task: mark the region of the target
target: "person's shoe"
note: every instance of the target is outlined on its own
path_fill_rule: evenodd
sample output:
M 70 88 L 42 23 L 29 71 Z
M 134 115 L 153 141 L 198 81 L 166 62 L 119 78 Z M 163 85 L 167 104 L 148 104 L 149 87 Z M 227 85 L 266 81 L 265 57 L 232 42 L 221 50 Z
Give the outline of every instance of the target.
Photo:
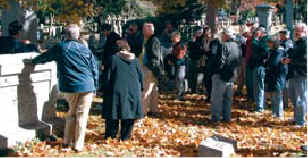
M 231 121 L 230 120 L 222 119 L 221 122 L 224 123 L 230 123 Z
M 304 125 L 295 124 L 294 126 L 293 124 L 293 128 L 298 129 L 304 127 Z
M 265 111 L 260 111 L 262 110 L 259 111 L 255 111 L 254 114 L 258 116 L 263 115 L 263 112 Z
M 307 152 L 307 145 L 302 145 L 301 148 L 302 151 Z
M 68 144 L 62 144 L 62 149 L 66 149 L 70 148 L 70 145 Z
M 206 102 L 211 102 L 211 100 L 208 96 L 205 101 Z
M 176 99 L 177 100 L 181 101 L 185 101 L 184 96 L 177 96 Z
M 83 151 L 84 150 L 80 149 L 73 148 L 72 150 L 77 153 L 79 153 Z

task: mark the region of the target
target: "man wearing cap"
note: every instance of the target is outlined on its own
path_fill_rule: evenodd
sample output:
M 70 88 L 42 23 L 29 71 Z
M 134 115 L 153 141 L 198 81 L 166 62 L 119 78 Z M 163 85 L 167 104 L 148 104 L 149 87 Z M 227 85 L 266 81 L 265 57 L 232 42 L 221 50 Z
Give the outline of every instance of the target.
M 215 60 L 211 60 L 209 65 L 210 67 L 209 69 L 213 71 L 212 82 L 212 86 L 213 92 L 212 90 L 211 104 L 212 102 L 211 109 L 211 119 L 213 123 L 220 121 L 222 115 L 222 121 L 230 122 L 231 118 L 231 108 L 233 93 L 234 83 L 237 76 L 236 71 L 240 64 L 241 52 L 236 42 L 234 42 L 235 34 L 233 30 L 229 29 L 224 29 L 222 33 L 222 42 L 221 46 L 217 51 L 217 55 Z
M 296 24 L 294 34 L 296 42 L 295 43 L 294 48 L 290 53 L 288 58 L 284 58 L 284 59 L 280 61 L 284 64 L 288 64 L 289 69 L 288 73 L 289 83 L 289 90 L 288 88 L 289 93 L 288 93 L 291 100 L 294 106 L 294 122 L 296 126 L 300 127 L 304 126 L 306 121 L 305 121 L 307 106 L 307 41 L 306 32 L 307 28 L 306 24 Z
M 46 52 L 38 56 L 32 60 L 25 60 L 25 63 L 34 65 L 47 62 L 53 61 L 57 61 L 59 89 L 62 92 L 69 103 L 69 110 L 68 115 L 66 119 L 66 125 L 64 133 L 64 146 L 72 145 L 73 149 L 78 152 L 83 150 L 87 124 L 88 114 L 93 99 L 93 95 L 96 90 L 95 86 L 96 87 L 98 76 L 96 65 L 96 61 L 92 53 L 85 45 L 78 42 L 79 35 L 80 31 L 78 25 L 69 25 L 66 29 L 66 40 L 61 42 L 57 44 Z
M 289 52 L 293 47 L 293 42 L 290 38 L 290 32 L 286 29 L 287 30 L 283 30 L 279 32 L 280 48 L 283 52 L 284 53 L 284 57 L 287 57 Z M 283 97 L 284 107 L 287 108 L 288 106 L 288 95 L 287 91 L 288 85 L 288 81 L 286 84 L 286 87 L 283 93 L 284 93 Z
M 200 52 L 201 54 L 201 50 L 202 49 L 198 48 L 196 40 L 200 38 L 201 37 L 203 33 L 203 29 L 200 27 L 199 29 L 198 27 L 192 38 L 192 42 L 191 40 L 188 44 L 188 55 L 189 59 L 188 72 L 188 87 L 192 89 L 191 90 L 194 94 L 196 91 L 196 83 L 198 71 L 198 64 L 197 66 L 198 61 L 201 57 Z
M 112 29 L 111 25 L 109 24 L 104 24 L 102 27 L 103 34 L 105 38 L 107 38 L 105 45 L 104 43 L 103 51 L 103 55 L 101 55 L 102 63 L 102 65 L 104 65 L 106 60 L 111 56 L 116 53 L 117 53 L 117 48 L 116 41 L 121 39 L 120 35 L 116 33 L 111 31 Z
M 252 49 L 253 53 L 251 59 L 250 64 L 252 64 L 253 73 L 254 93 L 255 100 L 256 104 L 256 112 L 261 112 L 261 114 L 264 110 L 264 89 L 265 69 L 265 63 L 268 56 L 269 49 L 267 45 L 265 33 L 265 29 L 263 27 L 259 27 L 255 32 L 255 34 L 254 38 L 252 42 Z
M 17 20 L 10 23 L 8 29 L 9 36 L 4 36 L 0 37 L 0 44 L 1 42 L 0 49 L 0 54 L 9 53 L 17 53 L 32 52 L 36 52 L 38 51 L 36 46 L 34 44 L 30 44 L 30 42 L 28 41 L 22 41 L 18 40 L 20 33 L 22 30 L 22 26 Z

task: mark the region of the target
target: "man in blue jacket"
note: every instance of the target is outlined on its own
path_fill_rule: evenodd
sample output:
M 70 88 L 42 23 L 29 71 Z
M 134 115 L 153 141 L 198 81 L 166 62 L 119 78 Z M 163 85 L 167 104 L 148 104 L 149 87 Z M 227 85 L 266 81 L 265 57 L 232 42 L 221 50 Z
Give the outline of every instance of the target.
M 306 28 L 307 28 L 305 24 L 298 24 L 295 28 L 294 34 L 296 42 L 295 43 L 293 50 L 291 50 L 289 54 L 289 58 L 284 58 L 281 62 L 285 64 L 288 64 L 289 68 L 288 74 L 289 82 L 289 90 L 288 88 L 289 93 L 288 93 L 291 100 L 294 106 L 294 121 L 295 125 L 301 127 L 305 125 L 305 121 L 307 105 L 307 45 Z
M 98 75 L 96 65 L 96 61 L 93 54 L 86 46 L 82 44 L 77 41 L 79 37 L 79 27 L 76 25 L 70 25 L 67 27 L 66 34 L 67 40 L 59 43 L 47 51 L 47 52 L 40 55 L 30 61 L 24 61 L 27 63 L 29 62 L 34 65 L 51 61 L 56 61 L 57 63 L 59 86 L 60 91 L 64 93 L 65 98 L 69 101 L 69 113 L 66 119 L 66 125 L 64 135 L 64 145 L 67 146 L 73 143 L 73 149 L 78 152 L 83 150 L 84 145 L 84 141 L 86 129 L 87 124 L 88 114 L 93 98 L 93 94 L 96 90 L 96 86 Z
M 252 47 L 253 53 L 251 58 L 251 62 L 253 70 L 253 75 L 254 91 L 254 95 L 256 103 L 256 112 L 261 112 L 261 114 L 264 110 L 264 89 L 265 69 L 265 62 L 268 57 L 268 54 L 269 50 L 267 45 L 265 33 L 265 29 L 262 27 L 258 27 L 255 33 L 255 36 L 252 43 Z

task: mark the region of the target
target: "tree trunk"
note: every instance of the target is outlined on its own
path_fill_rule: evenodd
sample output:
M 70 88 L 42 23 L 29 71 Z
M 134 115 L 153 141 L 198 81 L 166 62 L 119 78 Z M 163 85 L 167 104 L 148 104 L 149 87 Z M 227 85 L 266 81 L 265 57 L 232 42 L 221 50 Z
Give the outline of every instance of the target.
M 294 7 L 293 0 L 285 0 L 285 5 L 286 11 L 285 9 L 286 13 L 285 12 L 286 16 L 286 25 L 287 27 L 290 32 L 290 37 L 293 38 L 293 29 L 294 17 L 294 13 L 293 9 Z
M 208 3 L 208 7 L 207 12 L 206 20 L 210 28 L 213 32 L 216 32 L 217 23 L 216 22 L 217 13 L 217 9 L 212 3 Z
M 3 11 L 1 19 L 3 23 L 3 35 L 6 36 L 8 35 L 8 25 L 12 22 L 16 20 L 17 20 L 23 25 L 23 29 L 20 35 L 20 40 L 28 40 L 35 43 L 37 40 L 37 24 L 36 15 L 34 11 L 30 10 L 26 10 L 21 8 L 20 4 L 15 0 L 9 0 L 9 8 Z

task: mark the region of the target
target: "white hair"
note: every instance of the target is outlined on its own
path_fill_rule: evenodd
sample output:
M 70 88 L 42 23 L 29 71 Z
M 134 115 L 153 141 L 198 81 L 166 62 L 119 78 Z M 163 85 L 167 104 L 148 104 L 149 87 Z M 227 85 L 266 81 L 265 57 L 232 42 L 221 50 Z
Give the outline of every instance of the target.
M 155 29 L 154 30 L 154 25 L 151 23 L 146 23 L 145 22 L 144 27 L 149 27 L 152 32 L 154 33 Z
M 307 29 L 307 25 L 303 23 L 300 23 L 296 25 L 295 28 L 296 29 L 300 30 L 300 33 L 301 37 L 305 36 L 306 34 Z
M 67 38 L 75 40 L 78 40 L 80 33 L 80 29 L 78 25 L 74 24 L 71 24 L 66 27 L 66 32 Z
M 227 35 L 230 37 L 228 38 L 235 39 L 235 35 L 236 37 L 235 32 L 233 29 L 229 28 L 224 28 L 222 32 L 222 33 Z

